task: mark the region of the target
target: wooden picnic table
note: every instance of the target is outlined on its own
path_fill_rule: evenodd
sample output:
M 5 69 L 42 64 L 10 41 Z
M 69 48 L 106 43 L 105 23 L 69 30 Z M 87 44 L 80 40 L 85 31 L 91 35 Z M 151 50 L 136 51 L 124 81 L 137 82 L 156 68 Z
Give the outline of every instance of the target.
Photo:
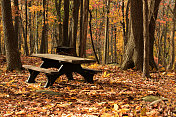
M 93 78 L 94 74 L 95 74 L 101 71 L 95 70 L 84 68 L 81 67 L 81 64 L 86 63 L 91 63 L 96 62 L 95 60 L 91 59 L 84 58 L 71 56 L 64 55 L 52 54 L 33 54 L 30 56 L 34 57 L 38 57 L 41 58 L 43 62 L 40 66 L 41 67 L 37 67 L 30 65 L 23 65 L 23 67 L 29 70 L 30 74 L 30 75 L 27 81 L 29 83 L 35 83 L 35 79 L 40 72 L 42 72 L 46 74 L 48 80 L 45 86 L 46 87 L 52 86 L 57 78 L 62 75 L 65 74 L 69 80 L 73 80 L 72 72 L 74 72 L 78 73 L 84 77 L 85 81 L 90 82 L 88 83 L 93 83 Z M 56 71 L 48 69 L 49 68 L 58 68 L 58 71 Z

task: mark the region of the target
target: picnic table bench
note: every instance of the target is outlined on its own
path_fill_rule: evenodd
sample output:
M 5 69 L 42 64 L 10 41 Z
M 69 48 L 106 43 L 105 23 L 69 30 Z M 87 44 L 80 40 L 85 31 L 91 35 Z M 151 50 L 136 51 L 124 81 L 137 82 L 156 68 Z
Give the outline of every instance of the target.
M 27 83 L 35 83 L 35 79 L 40 72 L 45 73 L 47 77 L 47 81 L 44 87 L 46 87 L 46 88 L 53 85 L 56 79 L 60 76 L 64 74 L 66 75 L 69 80 L 73 80 L 72 72 L 74 72 L 78 73 L 84 77 L 85 81 L 90 82 L 88 83 L 93 83 L 93 75 L 97 73 L 102 71 L 97 70 L 89 69 L 81 67 L 81 64 L 86 63 L 91 63 L 96 62 L 95 60 L 91 59 L 84 58 L 71 56 L 54 54 L 33 54 L 30 56 L 34 57 L 38 57 L 42 59 L 43 63 L 38 67 L 30 65 L 23 65 L 23 68 L 28 69 L 29 73 L 30 71 L 30 75 L 28 78 Z M 55 68 L 59 69 L 57 71 L 49 69 L 47 68 Z

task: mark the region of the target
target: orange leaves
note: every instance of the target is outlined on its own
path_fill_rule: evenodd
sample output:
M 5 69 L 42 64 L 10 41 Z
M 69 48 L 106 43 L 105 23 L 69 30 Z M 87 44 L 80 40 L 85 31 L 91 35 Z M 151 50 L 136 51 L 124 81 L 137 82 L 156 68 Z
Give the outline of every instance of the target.
M 26 113 L 27 112 L 23 110 L 18 112 L 14 113 L 17 115 L 25 115 Z
M 100 69 L 105 72 L 98 74 L 94 78 L 95 83 L 91 84 L 83 82 L 83 77 L 76 75 L 72 76 L 77 80 L 72 81 L 68 81 L 64 75 L 61 81 L 55 83 L 53 87 L 43 88 L 39 85 L 46 82 L 45 78 L 41 74 L 35 81 L 39 83 L 29 84 L 24 82 L 28 76 L 27 72 L 24 72 L 21 74 L 15 72 L 11 73 L 5 73 L 3 71 L 0 77 L 0 108 L 2 116 L 53 116 L 65 117 L 79 116 L 92 117 L 114 117 L 137 116 L 146 117 L 162 116 L 159 109 L 163 110 L 163 113 L 169 116 L 168 113 L 172 116 L 172 112 L 176 99 L 175 100 L 176 89 L 174 72 L 170 72 L 163 74 L 165 75 L 160 74 L 160 77 L 156 75 L 158 73 L 152 73 L 153 75 L 151 79 L 145 79 L 141 77 L 141 73 L 133 70 L 128 70 L 124 71 L 120 70 L 118 66 L 112 65 L 103 66 L 96 64 L 89 65 L 83 67 L 88 67 L 94 69 Z M 152 104 L 154 96 L 168 98 L 168 100 L 163 100 L 158 103 Z M 23 62 L 28 63 L 33 61 L 26 57 L 27 61 L 23 59 Z M 153 99 L 151 100 L 147 99 L 142 97 L 149 97 Z M 38 63 L 36 60 L 33 64 Z
M 30 7 L 29 6 L 30 12 L 38 11 L 42 11 L 43 9 L 42 5 L 40 6 L 32 5 L 34 6 Z

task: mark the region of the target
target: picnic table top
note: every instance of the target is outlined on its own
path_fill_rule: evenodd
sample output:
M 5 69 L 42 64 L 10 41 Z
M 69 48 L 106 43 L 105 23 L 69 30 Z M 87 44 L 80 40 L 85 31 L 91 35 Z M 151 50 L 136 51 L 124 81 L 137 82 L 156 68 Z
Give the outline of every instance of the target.
M 64 63 L 66 62 L 75 64 L 90 63 L 97 62 L 95 60 L 86 58 L 77 57 L 64 55 L 52 54 L 33 54 L 30 56 L 35 57 L 44 58 L 53 60 L 57 60 L 61 62 L 65 62 Z

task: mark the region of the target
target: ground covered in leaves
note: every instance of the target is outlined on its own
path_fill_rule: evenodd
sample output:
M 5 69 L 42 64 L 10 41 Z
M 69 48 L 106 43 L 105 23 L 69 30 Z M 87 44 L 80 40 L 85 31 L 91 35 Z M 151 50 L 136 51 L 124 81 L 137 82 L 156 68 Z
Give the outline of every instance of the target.
M 98 74 L 94 76 L 94 84 L 85 83 L 83 78 L 78 74 L 74 74 L 74 80 L 69 82 L 65 76 L 61 76 L 54 85 L 53 87 L 47 88 L 43 88 L 46 81 L 46 78 L 44 74 L 39 74 L 36 80 L 38 82 L 34 84 L 25 83 L 29 75 L 29 71 L 23 70 L 21 73 L 16 71 L 10 72 L 5 71 L 6 62 L 1 61 L 0 72 L 0 116 L 33 116 L 74 117 L 80 116 L 91 117 L 115 117 L 130 116 L 128 117 L 137 116 L 151 116 L 172 117 L 176 116 L 176 81 L 175 72 L 167 72 L 151 73 L 152 79 L 142 78 L 141 73 L 133 70 L 122 71 L 117 65 L 111 65 L 103 66 L 94 64 L 92 65 L 86 65 L 83 67 L 89 67 L 89 68 L 102 70 L 103 72 Z M 22 57 L 23 64 L 27 64 L 39 66 L 41 64 L 41 60 L 36 58 L 26 57 Z

